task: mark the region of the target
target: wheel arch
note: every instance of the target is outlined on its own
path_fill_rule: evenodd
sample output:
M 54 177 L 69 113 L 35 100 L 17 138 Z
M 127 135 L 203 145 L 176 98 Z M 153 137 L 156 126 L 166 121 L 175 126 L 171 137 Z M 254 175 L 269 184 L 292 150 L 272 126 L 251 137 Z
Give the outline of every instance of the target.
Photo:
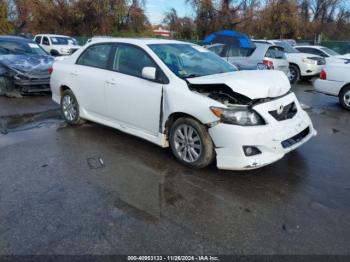
M 345 88 L 350 87 L 350 83 L 348 83 L 344 85 L 339 91 L 338 96 L 340 96 L 340 95 Z
M 203 122 L 196 117 L 190 114 L 182 112 L 172 112 L 167 118 L 164 125 L 164 134 L 165 134 L 168 141 L 169 137 L 169 131 L 172 125 L 176 120 L 180 118 L 187 117 L 191 118 L 197 121 L 203 125 L 206 126 Z
M 289 62 L 289 66 L 293 66 L 292 65 L 296 67 L 298 70 L 300 75 L 301 73 L 301 71 L 299 65 L 293 62 Z

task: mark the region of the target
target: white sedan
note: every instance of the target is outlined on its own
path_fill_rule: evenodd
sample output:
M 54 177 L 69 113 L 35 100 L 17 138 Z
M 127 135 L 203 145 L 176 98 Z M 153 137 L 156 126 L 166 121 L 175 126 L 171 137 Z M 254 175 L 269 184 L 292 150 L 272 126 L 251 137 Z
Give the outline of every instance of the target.
M 327 64 L 323 70 L 320 75 L 320 79 L 318 79 L 314 82 L 314 86 L 317 91 L 325 94 L 338 97 L 341 105 L 346 109 L 350 110 L 350 64 L 342 62 L 344 63 Z
M 51 84 L 53 100 L 61 105 L 62 115 L 69 124 L 79 124 L 85 119 L 115 128 L 144 139 L 163 147 L 170 147 L 176 158 L 182 163 L 191 167 L 201 168 L 207 166 L 216 158 L 217 167 L 222 169 L 239 170 L 258 168 L 281 159 L 286 153 L 299 147 L 316 134 L 309 116 L 301 107 L 294 93 L 290 92 L 290 84 L 284 73 L 279 71 L 238 71 L 231 65 L 216 55 L 199 46 L 187 43 L 169 40 L 149 39 L 101 39 L 92 42 L 63 61 L 55 62 L 52 69 Z

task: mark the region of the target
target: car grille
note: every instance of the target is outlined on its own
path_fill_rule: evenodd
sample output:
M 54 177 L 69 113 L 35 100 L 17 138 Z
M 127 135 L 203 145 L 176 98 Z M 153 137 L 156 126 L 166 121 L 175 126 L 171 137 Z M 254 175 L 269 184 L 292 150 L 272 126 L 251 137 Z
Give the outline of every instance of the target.
M 281 121 L 293 118 L 296 114 L 297 113 L 297 109 L 294 102 L 293 102 L 285 106 L 284 106 L 282 110 L 278 109 L 277 110 L 269 111 L 269 112 L 277 121 Z
M 308 126 L 307 128 L 298 134 L 288 139 L 281 142 L 283 148 L 287 148 L 292 146 L 297 143 L 301 141 L 307 136 L 308 136 L 310 132 L 310 128 Z

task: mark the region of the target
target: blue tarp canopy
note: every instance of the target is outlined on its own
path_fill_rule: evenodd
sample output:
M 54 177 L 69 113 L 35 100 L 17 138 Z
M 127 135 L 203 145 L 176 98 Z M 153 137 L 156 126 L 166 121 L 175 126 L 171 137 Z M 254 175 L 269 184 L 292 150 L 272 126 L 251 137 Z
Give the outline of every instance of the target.
M 204 43 L 207 44 L 211 44 L 218 43 L 234 45 L 240 48 L 249 48 L 247 49 L 255 48 L 255 46 L 248 36 L 242 33 L 236 31 L 228 30 L 223 30 L 225 31 L 221 31 L 213 33 L 208 36 L 204 39 Z

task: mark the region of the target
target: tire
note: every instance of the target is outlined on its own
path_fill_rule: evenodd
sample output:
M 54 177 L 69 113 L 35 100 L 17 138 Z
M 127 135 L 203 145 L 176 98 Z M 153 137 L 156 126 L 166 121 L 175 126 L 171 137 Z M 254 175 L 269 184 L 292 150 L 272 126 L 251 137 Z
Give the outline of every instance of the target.
M 68 89 L 64 91 L 61 97 L 61 104 L 60 102 L 61 108 L 61 114 L 63 118 L 68 124 L 73 125 L 79 125 L 85 122 L 84 120 L 80 118 L 79 105 L 77 100 L 75 96 L 72 91 Z
M 300 77 L 300 73 L 299 68 L 295 65 L 290 65 L 289 67 L 290 71 L 290 75 L 289 79 L 291 84 L 294 84 L 299 81 Z
M 51 57 L 52 56 L 60 56 L 60 54 L 57 50 L 54 49 L 50 50 Z
M 339 101 L 343 108 L 348 109 L 346 110 L 350 110 L 350 86 L 345 86 L 347 87 L 344 87 L 341 91 L 339 95 Z
M 182 163 L 187 166 L 194 168 L 203 168 L 209 165 L 213 162 L 215 156 L 214 147 L 213 143 L 209 134 L 206 127 L 194 119 L 189 117 L 184 117 L 176 120 L 172 125 L 170 131 L 170 143 L 171 149 L 175 157 Z

